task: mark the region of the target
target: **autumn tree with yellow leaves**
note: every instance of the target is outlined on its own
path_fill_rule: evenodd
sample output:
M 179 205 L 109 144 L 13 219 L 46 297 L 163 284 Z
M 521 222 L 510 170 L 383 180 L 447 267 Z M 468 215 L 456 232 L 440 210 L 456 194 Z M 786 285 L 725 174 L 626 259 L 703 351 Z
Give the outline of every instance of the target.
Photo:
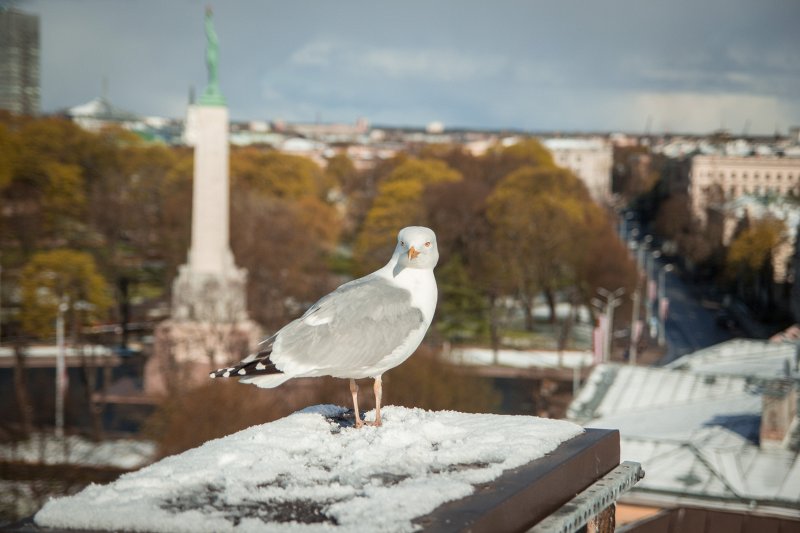
M 248 270 L 248 303 L 250 315 L 271 332 L 303 312 L 306 304 L 314 301 L 335 287 L 338 280 L 328 269 L 328 263 L 336 248 L 342 227 L 342 216 L 332 200 L 341 185 L 335 172 L 326 172 L 314 162 L 306 158 L 282 153 L 261 147 L 250 147 L 233 151 L 231 158 L 231 246 L 239 265 Z M 338 161 L 343 173 L 349 172 L 344 161 Z
M 777 248 L 786 240 L 786 226 L 783 221 L 772 217 L 763 217 L 749 222 L 732 241 L 727 251 L 725 267 L 725 277 L 734 285 L 739 296 L 752 303 L 760 311 L 767 313 L 772 311 L 770 287 L 773 280 L 774 259 Z
M 551 165 L 537 167 L 525 166 L 513 172 L 500 181 L 488 199 L 488 214 L 494 230 L 493 236 L 495 248 L 507 269 L 507 290 L 518 297 L 525 312 L 526 328 L 533 329 L 532 315 L 534 299 L 541 293 L 546 296 L 551 309 L 551 320 L 555 320 L 556 292 L 580 284 L 579 276 L 594 225 L 602 222 L 602 216 L 583 185 L 571 172 Z
M 25 330 L 37 336 L 48 337 L 52 334 L 59 306 L 63 302 L 67 302 L 68 315 L 67 320 L 67 329 L 75 339 L 79 335 L 81 327 L 102 318 L 112 303 L 109 286 L 97 269 L 94 259 L 87 253 L 64 249 L 36 253 L 22 270 L 21 282 L 22 304 L 21 314 L 22 324 Z
M 384 264 L 394 248 L 397 234 L 401 228 L 412 225 L 423 225 L 427 224 L 424 199 L 427 188 L 435 184 L 460 181 L 463 176 L 442 161 L 431 159 L 419 159 L 409 158 L 394 169 L 380 185 L 376 196 L 356 240 L 354 253 L 359 270 L 363 273 L 376 269 Z

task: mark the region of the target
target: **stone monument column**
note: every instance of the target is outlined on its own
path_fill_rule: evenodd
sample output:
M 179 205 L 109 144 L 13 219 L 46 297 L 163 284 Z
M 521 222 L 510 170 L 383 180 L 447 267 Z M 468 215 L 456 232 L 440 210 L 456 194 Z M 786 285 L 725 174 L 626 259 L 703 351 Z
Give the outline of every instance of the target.
M 154 352 L 145 368 L 145 389 L 148 394 L 159 395 L 174 389 L 181 389 L 206 382 L 209 371 L 242 358 L 257 343 L 259 328 L 248 318 L 246 306 L 247 270 L 236 267 L 229 243 L 229 118 L 227 106 L 218 84 L 218 44 L 211 11 L 206 9 L 206 20 L 208 85 L 198 103 L 188 107 L 185 137 L 187 144 L 194 145 L 194 169 L 191 240 L 187 263 L 181 266 L 173 284 L 171 318 L 161 323 L 156 331 Z
M 173 297 L 172 312 L 173 318 L 183 320 L 247 320 L 245 295 L 246 271 L 236 267 L 229 243 L 229 174 L 228 111 L 226 106 L 215 103 L 208 104 L 202 98 L 198 105 L 189 106 L 186 126 L 192 130 L 187 136 L 194 145 L 194 175 L 191 243 L 187 263 L 180 267 L 178 276 L 173 285 Z

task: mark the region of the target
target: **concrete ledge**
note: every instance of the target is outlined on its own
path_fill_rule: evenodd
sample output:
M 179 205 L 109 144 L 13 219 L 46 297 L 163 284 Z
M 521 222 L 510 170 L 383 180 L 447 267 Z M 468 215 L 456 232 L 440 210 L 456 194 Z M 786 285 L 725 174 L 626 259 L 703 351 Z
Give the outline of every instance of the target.
M 565 442 L 552 453 L 519 468 L 510 470 L 491 483 L 479 486 L 474 494 L 460 500 L 444 504 L 428 515 L 414 521 L 428 532 L 449 532 L 468 531 L 472 533 L 487 533 L 524 531 L 551 515 L 575 496 L 616 467 L 620 461 L 620 438 L 617 430 L 587 429 L 585 433 Z
M 317 523 L 348 531 L 363 530 L 361 518 L 348 516 L 351 501 L 359 501 L 356 513 L 362 512 L 367 497 L 378 494 L 373 504 L 396 513 L 378 515 L 383 529 L 408 529 L 413 523 L 428 531 L 457 531 L 488 532 L 524 531 L 569 505 L 573 498 L 617 467 L 620 461 L 620 437 L 616 430 L 589 429 L 574 436 L 577 430 L 559 421 L 522 417 L 437 412 L 391 407 L 384 428 L 355 431 L 330 418 L 344 410 L 333 406 L 317 406 L 310 412 L 297 413 L 280 421 L 250 428 L 146 467 L 105 486 L 88 487 L 78 494 L 49 502 L 43 511 L 52 528 L 38 527 L 31 519 L 15 525 L 9 531 L 57 533 L 65 528 L 126 529 L 125 523 L 142 530 L 170 531 L 185 519 L 197 519 L 199 510 L 204 518 L 197 525 L 237 526 L 242 520 L 260 520 L 266 528 L 292 522 Z M 541 452 L 527 455 L 539 459 L 518 462 L 489 476 L 488 468 L 498 468 L 495 454 L 509 458 L 539 448 Z M 458 500 L 436 499 L 444 490 L 464 494 L 464 480 L 470 480 L 474 492 Z M 362 471 L 352 468 L 365 460 L 357 455 L 367 449 L 372 463 Z M 115 514 L 107 514 L 101 501 L 120 500 Z M 262 458 L 267 443 L 280 459 L 279 463 Z M 346 495 L 331 502 L 330 489 Z M 257 496 L 241 500 L 240 491 L 250 491 Z M 403 498 L 404 506 L 390 507 L 397 498 Z M 549 438 L 553 440 L 548 452 L 541 447 Z M 313 467 L 318 459 L 331 469 Z M 314 501 L 306 495 L 318 485 Z M 291 497 L 276 499 L 271 493 L 284 493 Z M 225 486 L 236 487 L 229 499 Z M 421 509 L 414 516 L 403 509 Z M 227 460 L 225 469 L 218 468 L 221 459 Z M 139 490 L 142 498 L 129 500 Z

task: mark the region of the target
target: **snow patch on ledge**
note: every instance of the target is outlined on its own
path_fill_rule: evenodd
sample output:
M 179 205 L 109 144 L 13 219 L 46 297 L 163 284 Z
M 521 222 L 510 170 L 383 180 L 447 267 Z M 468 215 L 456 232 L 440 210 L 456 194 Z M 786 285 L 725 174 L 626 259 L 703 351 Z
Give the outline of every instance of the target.
M 315 406 L 268 424 L 252 427 L 127 474 L 105 486 L 91 485 L 76 495 L 50 500 L 35 517 L 36 524 L 49 527 L 162 532 L 263 531 L 267 524 L 270 531 L 314 532 L 329 531 L 412 531 L 419 528 L 411 520 L 428 514 L 445 502 L 465 497 L 474 491 L 474 485 L 491 481 L 508 469 L 521 466 L 554 450 L 559 444 L 583 432 L 583 428 L 570 422 L 524 416 L 477 414 L 389 407 L 382 411 L 384 426 L 357 429 L 339 424 L 347 410 L 334 406 Z

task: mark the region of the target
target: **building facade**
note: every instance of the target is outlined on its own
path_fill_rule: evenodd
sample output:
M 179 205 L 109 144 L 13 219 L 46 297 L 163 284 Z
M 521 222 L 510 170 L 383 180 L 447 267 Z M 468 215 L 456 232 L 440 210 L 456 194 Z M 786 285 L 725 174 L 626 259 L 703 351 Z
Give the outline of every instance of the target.
M 610 142 L 601 138 L 582 139 L 578 138 L 552 138 L 543 140 L 542 144 L 552 153 L 554 161 L 558 166 L 569 169 L 584 182 L 592 197 L 598 202 L 606 202 L 611 196 L 611 175 L 613 163 L 613 148 Z
M 29 15 L 14 9 L 0 7 L 0 108 L 16 114 L 37 115 L 40 110 L 40 53 L 39 16 Z
M 694 155 L 691 160 L 689 175 L 689 189 L 693 212 L 698 219 L 705 223 L 707 207 L 731 201 L 745 195 L 762 196 L 783 196 L 800 191 L 800 158 L 769 156 L 765 157 L 753 156 L 746 157 L 722 155 Z

